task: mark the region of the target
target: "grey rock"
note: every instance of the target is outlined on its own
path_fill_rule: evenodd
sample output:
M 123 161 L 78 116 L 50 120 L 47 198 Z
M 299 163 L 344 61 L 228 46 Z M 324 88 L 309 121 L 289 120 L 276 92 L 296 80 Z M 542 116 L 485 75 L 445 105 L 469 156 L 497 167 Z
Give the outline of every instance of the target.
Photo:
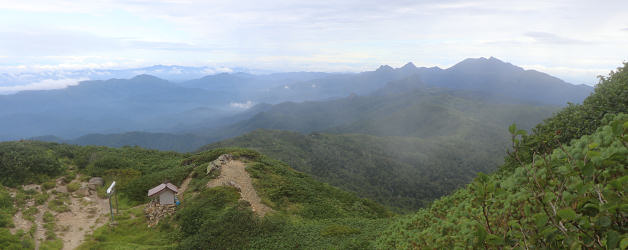
M 94 177 L 89 180 L 88 185 L 89 189 L 93 190 L 97 190 L 98 188 L 103 186 L 104 184 L 104 179 L 100 177 Z

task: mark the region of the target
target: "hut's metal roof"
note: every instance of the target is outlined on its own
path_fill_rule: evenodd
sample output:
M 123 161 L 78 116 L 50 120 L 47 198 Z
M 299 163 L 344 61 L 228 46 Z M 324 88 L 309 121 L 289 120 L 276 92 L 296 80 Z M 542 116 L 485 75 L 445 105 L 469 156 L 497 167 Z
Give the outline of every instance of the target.
M 148 191 L 148 197 L 150 197 L 162 191 L 167 188 L 176 193 L 178 193 L 178 190 L 176 186 L 170 183 L 163 183 L 153 188 Z

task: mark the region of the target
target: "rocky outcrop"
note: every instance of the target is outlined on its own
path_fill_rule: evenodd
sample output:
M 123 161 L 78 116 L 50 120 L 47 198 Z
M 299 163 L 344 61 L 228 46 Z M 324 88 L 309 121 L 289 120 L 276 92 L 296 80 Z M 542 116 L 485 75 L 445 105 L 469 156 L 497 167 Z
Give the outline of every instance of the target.
M 209 174 L 219 169 L 224 165 L 228 163 L 229 161 L 233 160 L 233 156 L 229 154 L 224 154 L 222 155 L 221 155 L 215 160 L 209 163 L 206 173 Z
M 104 179 L 100 177 L 94 177 L 90 179 L 88 183 L 88 186 L 90 190 L 96 190 L 104 185 Z
M 75 191 L 75 193 L 76 195 L 82 197 L 88 196 L 92 194 L 92 193 L 88 187 L 82 187 Z
M 222 183 L 224 184 L 222 185 L 234 187 L 235 188 L 240 192 L 241 192 L 241 188 L 236 182 L 232 180 L 229 180 Z
M 144 212 L 148 221 L 148 227 L 153 227 L 158 224 L 159 220 L 167 216 L 174 214 L 176 211 L 176 205 L 162 205 L 156 200 L 152 200 L 154 201 L 149 202 L 144 209 Z

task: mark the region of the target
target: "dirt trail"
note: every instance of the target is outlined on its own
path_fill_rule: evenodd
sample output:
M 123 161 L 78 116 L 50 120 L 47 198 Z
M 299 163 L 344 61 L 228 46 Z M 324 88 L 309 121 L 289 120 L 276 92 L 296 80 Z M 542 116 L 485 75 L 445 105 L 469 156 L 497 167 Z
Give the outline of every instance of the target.
M 182 183 L 180 188 L 178 190 L 178 194 L 183 194 L 188 187 L 190 182 L 191 182 L 193 173 L 194 172 L 190 173 Z
M 253 212 L 263 217 L 267 213 L 272 211 L 272 209 L 261 202 L 260 198 L 257 194 L 252 184 L 252 180 L 244 168 L 246 167 L 244 163 L 240 161 L 232 160 L 221 167 L 221 173 L 219 177 L 211 181 L 206 185 L 211 188 L 222 185 L 230 186 L 230 182 L 235 183 L 240 189 L 242 199 L 248 201 L 251 205 Z
M 14 228 L 10 228 L 10 233 L 15 234 L 18 230 L 22 230 L 27 233 L 30 229 L 32 225 L 32 221 L 26 220 L 23 216 L 22 211 L 18 211 L 13 217 L 13 222 L 15 226 Z
M 63 242 L 63 249 L 74 249 L 82 243 L 86 234 L 93 232 L 93 230 L 105 224 L 108 220 L 109 207 L 107 199 L 102 199 L 97 196 L 96 192 L 84 197 L 80 197 L 74 194 L 70 194 L 66 204 L 70 211 L 61 213 L 56 213 L 48 208 L 49 203 L 58 196 L 64 193 L 68 193 L 67 185 L 61 182 L 57 182 L 57 186 L 55 187 L 56 195 L 51 191 L 42 190 L 42 192 L 48 192 L 49 196 L 45 203 L 41 205 L 35 206 L 34 200 L 28 200 L 24 207 L 14 215 L 13 220 L 15 227 L 11 229 L 12 234 L 21 229 L 27 232 L 33 226 L 35 226 L 34 237 L 35 249 L 39 249 L 41 245 L 46 239 L 46 230 L 43 225 L 45 224 L 43 217 L 45 212 L 49 212 L 55 215 L 56 221 L 55 233 Z M 26 211 L 29 207 L 36 207 L 38 211 L 34 216 L 34 223 L 25 219 L 22 211 Z M 25 189 L 30 189 L 41 190 L 38 185 L 27 185 Z M 87 182 L 81 182 L 82 187 L 87 187 Z
M 56 215 L 57 220 L 57 224 L 60 228 L 64 228 L 63 232 L 59 233 L 59 237 L 63 240 L 63 249 L 74 249 L 82 243 L 85 235 L 92 232 L 97 228 L 104 225 L 108 221 L 109 205 L 108 200 L 99 198 L 95 191 L 93 194 L 81 198 L 72 196 L 70 198 L 70 203 L 68 204 L 69 212 L 60 213 Z M 86 183 L 82 183 L 82 185 L 86 185 Z
M 43 221 L 43 216 L 46 210 L 47 211 L 48 211 L 47 206 L 48 202 L 56 197 L 55 196 L 51 194 L 49 198 L 46 202 L 45 204 L 37 206 L 38 212 L 35 216 L 35 220 L 36 228 L 34 237 L 35 243 L 35 249 L 38 250 L 40 245 L 43 240 L 44 242 L 46 237 L 45 234 L 45 229 L 43 226 L 44 222 Z

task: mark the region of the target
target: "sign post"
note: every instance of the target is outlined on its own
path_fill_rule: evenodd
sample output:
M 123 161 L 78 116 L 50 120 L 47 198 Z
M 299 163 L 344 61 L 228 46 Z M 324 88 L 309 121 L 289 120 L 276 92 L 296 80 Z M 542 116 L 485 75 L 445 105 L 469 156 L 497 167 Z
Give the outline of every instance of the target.
M 107 195 L 109 199 L 110 212 L 111 216 L 111 221 L 113 225 L 114 223 L 114 215 L 112 201 L 112 195 L 114 194 L 115 190 L 115 186 L 116 182 L 114 180 L 107 190 Z M 118 208 L 117 199 L 117 194 L 116 197 L 116 214 L 117 212 L 117 206 Z

